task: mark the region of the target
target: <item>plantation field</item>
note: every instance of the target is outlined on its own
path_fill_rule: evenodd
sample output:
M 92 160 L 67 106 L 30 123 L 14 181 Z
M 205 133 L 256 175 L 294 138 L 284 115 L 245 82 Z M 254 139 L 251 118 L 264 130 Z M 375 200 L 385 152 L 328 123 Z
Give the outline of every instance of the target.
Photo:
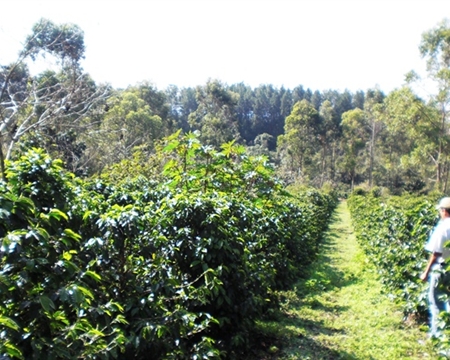
M 346 202 L 341 202 L 338 207 L 319 256 L 311 267 L 309 276 L 297 284 L 293 290 L 284 293 L 283 316 L 276 321 L 259 324 L 267 336 L 279 339 L 272 348 L 271 359 L 381 359 L 437 359 L 431 343 L 425 341 L 426 331 L 416 323 L 404 322 L 402 308 L 389 299 L 383 291 L 383 287 L 374 267 L 369 261 L 357 242 L 351 225 L 349 212 Z
M 142 165 L 140 158 L 119 164 L 98 178 L 78 178 L 64 169 L 61 163 L 37 148 L 7 165 L 7 180 L 0 183 L 0 235 L 1 239 L 0 298 L 0 354 L 15 359 L 45 358 L 50 359 L 146 359 L 150 351 L 158 359 L 234 359 L 254 358 L 295 359 L 419 359 L 433 357 L 433 349 L 444 352 L 448 347 L 448 320 L 439 342 L 419 344 L 426 336 L 420 328 L 426 321 L 425 285 L 417 278 L 426 261 L 423 245 L 436 220 L 434 199 L 413 197 L 381 197 L 375 190 L 369 194 L 355 193 L 338 207 L 336 193 L 292 186 L 287 189 L 274 177 L 273 170 L 264 157 L 247 156 L 241 147 L 226 143 L 220 152 L 202 145 L 194 134 L 175 134 L 159 145 L 155 158 Z
M 6 181 L 0 182 L 0 355 L 16 359 L 147 359 L 150 352 L 155 359 L 241 359 L 252 347 L 255 322 L 280 307 L 276 293 L 290 288 L 314 260 L 336 203 L 336 197 L 314 189 L 301 189 L 289 194 L 273 176 L 273 170 L 264 157 L 248 157 L 241 147 L 226 143 L 219 152 L 200 143 L 194 134 L 183 136 L 176 134 L 162 143 L 156 156 L 160 168 L 155 170 L 154 163 L 124 162 L 95 179 L 78 178 L 64 169 L 61 161 L 52 159 L 40 149 L 33 149 L 18 159 L 7 164 Z

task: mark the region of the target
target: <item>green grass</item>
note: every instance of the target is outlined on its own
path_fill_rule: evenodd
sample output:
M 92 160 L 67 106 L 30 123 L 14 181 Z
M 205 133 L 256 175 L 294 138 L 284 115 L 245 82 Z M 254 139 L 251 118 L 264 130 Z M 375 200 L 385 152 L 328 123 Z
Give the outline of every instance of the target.
M 342 202 L 339 206 L 318 260 L 314 263 L 306 280 L 299 281 L 295 289 L 280 294 L 282 301 L 282 312 L 276 316 L 276 320 L 260 322 L 258 326 L 263 338 L 270 339 L 270 344 L 262 343 L 265 355 L 258 358 L 287 360 L 288 359 L 411 359 L 437 359 L 430 344 L 421 345 L 418 340 L 425 340 L 426 334 L 416 323 L 408 324 L 403 321 L 403 316 L 398 305 L 394 304 L 382 291 L 382 287 L 375 271 L 359 248 L 351 227 L 350 218 L 346 203 Z

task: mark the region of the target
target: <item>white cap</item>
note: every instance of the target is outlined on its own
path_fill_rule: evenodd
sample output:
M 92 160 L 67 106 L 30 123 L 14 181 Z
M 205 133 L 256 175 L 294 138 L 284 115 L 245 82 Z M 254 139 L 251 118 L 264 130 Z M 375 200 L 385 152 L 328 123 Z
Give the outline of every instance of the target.
M 445 197 L 440 200 L 438 206 L 437 204 L 436 209 L 440 209 L 442 208 L 446 209 L 450 209 L 450 197 Z

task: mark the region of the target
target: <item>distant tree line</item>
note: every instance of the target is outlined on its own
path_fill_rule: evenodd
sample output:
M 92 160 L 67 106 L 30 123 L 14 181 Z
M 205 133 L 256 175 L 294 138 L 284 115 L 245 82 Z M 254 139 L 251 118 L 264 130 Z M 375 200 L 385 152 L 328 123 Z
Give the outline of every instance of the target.
M 292 89 L 265 84 L 253 88 L 243 83 L 229 85 L 214 79 L 196 87 L 181 88 L 170 86 L 162 90 L 145 81 L 125 89 L 115 89 L 106 84 L 96 84 L 79 64 L 84 55 L 84 33 L 75 25 L 58 25 L 43 19 L 34 26 L 16 62 L 0 66 L 0 162 L 3 175 L 5 161 L 15 158 L 31 147 L 41 147 L 54 157 L 62 158 L 70 171 L 82 176 L 96 175 L 122 160 L 153 153 L 156 142 L 180 129 L 185 133 L 198 131 L 202 143 L 218 148 L 223 144 L 232 141 L 246 146 L 248 154 L 267 156 L 276 168 L 279 175 L 287 183 L 300 183 L 321 187 L 325 185 L 350 189 L 357 185 L 386 187 L 393 193 L 425 191 L 433 189 L 446 190 L 448 185 L 450 145 L 448 117 L 448 106 L 450 99 L 450 58 L 446 55 L 450 50 L 450 24 L 444 21 L 423 35 L 419 50 L 427 63 L 427 79 L 436 83 L 436 91 L 426 99 L 420 98 L 413 90 L 418 77 L 414 72 L 407 74 L 405 84 L 387 95 L 377 88 L 358 92 L 327 90 L 323 91 L 307 89 L 300 85 Z M 59 66 L 57 70 L 49 70 L 32 76 L 27 65 L 41 55 L 54 58 Z

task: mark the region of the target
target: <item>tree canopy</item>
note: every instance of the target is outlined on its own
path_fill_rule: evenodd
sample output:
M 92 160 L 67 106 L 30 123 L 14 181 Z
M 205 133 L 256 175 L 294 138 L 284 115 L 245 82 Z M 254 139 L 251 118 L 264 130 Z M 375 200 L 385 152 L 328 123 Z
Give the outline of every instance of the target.
M 320 187 L 326 184 L 348 190 L 359 184 L 370 187 L 383 186 L 394 192 L 446 189 L 450 167 L 449 156 L 450 148 L 447 112 L 450 97 L 449 22 L 444 21 L 423 34 L 419 49 L 427 64 L 428 77 L 437 84 L 437 92 L 424 100 L 414 93 L 414 81 L 418 77 L 412 72 L 406 75 L 406 84 L 387 94 L 376 88 L 358 92 L 306 89 L 301 84 L 292 89 L 265 84 L 252 88 L 244 83 L 226 84 L 216 79 L 209 79 L 206 84 L 184 88 L 171 86 L 161 91 L 146 80 L 126 89 L 114 89 L 106 84 L 97 84 L 81 68 L 80 61 L 85 55 L 84 33 L 78 26 L 73 24 L 56 24 L 43 18 L 34 25 L 14 63 L 1 65 L 0 72 L 0 163 L 4 174 L 4 160 L 12 159 L 31 146 L 44 148 L 53 156 L 61 158 L 74 173 L 89 176 L 125 159 L 132 159 L 136 153 L 151 155 L 156 141 L 179 130 L 185 133 L 198 131 L 203 142 L 218 149 L 226 142 L 233 141 L 246 147 L 249 153 L 266 155 L 275 166 L 278 174 L 287 183 L 297 182 Z M 31 75 L 28 64 L 39 57 L 54 58 L 59 67 Z

